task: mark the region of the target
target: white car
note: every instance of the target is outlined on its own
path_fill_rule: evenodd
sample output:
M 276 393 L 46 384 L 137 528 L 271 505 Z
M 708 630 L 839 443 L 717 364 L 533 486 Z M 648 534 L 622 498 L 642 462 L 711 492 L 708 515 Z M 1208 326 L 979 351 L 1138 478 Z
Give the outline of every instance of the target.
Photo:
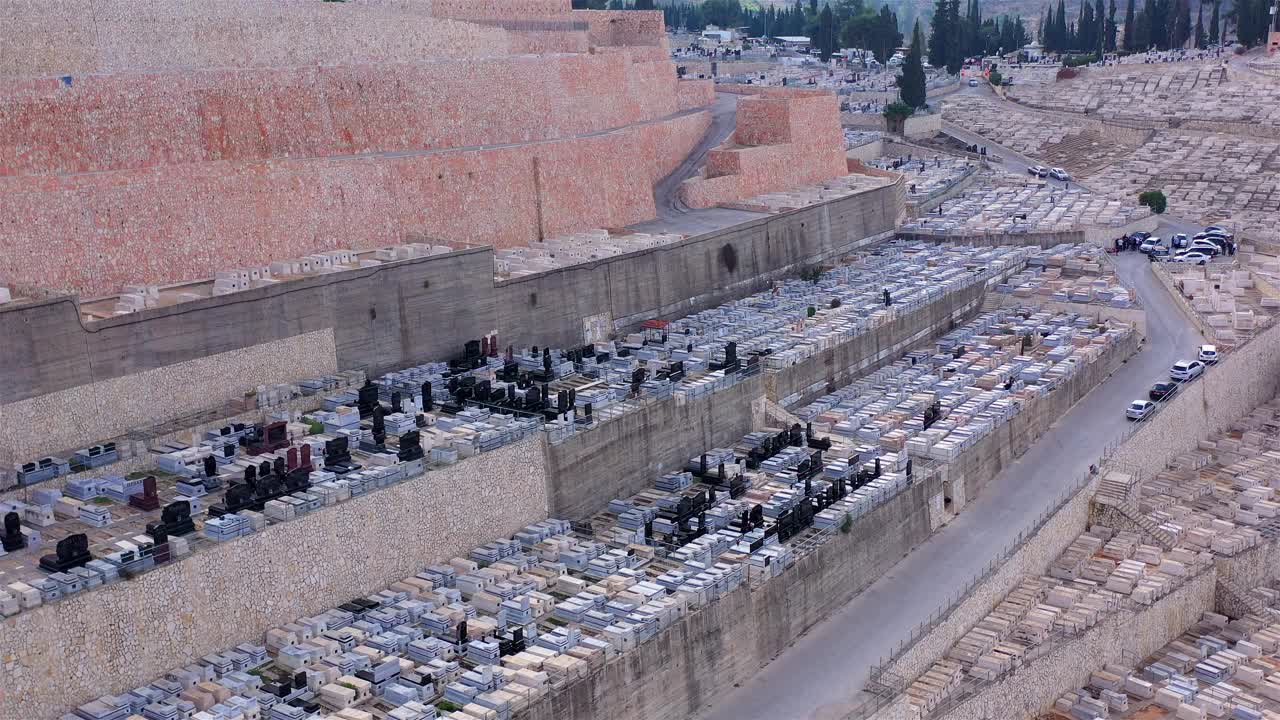
M 1162 239 L 1157 236 L 1150 236 L 1139 245 L 1140 252 L 1147 253 L 1161 245 Z
M 1070 181 L 1072 178 L 1066 171 L 1061 168 L 1052 168 L 1048 174 L 1051 178 L 1062 181 Z
M 1194 361 L 1179 361 L 1173 365 L 1170 371 L 1170 375 L 1171 379 L 1181 382 L 1187 382 L 1198 377 L 1203 373 L 1205 366 L 1203 362 L 1198 360 Z
M 1131 420 L 1142 420 L 1148 417 L 1155 410 L 1156 404 L 1148 400 L 1134 400 L 1126 410 L 1126 417 Z
M 1047 177 L 1049 173 L 1048 169 L 1042 166 L 1031 166 L 1027 168 L 1030 175 L 1042 178 Z
M 1170 262 L 1188 263 L 1200 265 L 1204 265 L 1212 259 L 1212 256 L 1205 252 L 1200 250 L 1190 250 L 1185 252 L 1180 253 L 1172 258 Z
M 1216 363 L 1219 359 L 1219 355 L 1215 345 L 1201 345 L 1198 355 L 1198 360 L 1207 365 Z
M 977 87 L 979 83 L 978 83 L 977 79 L 970 78 L 968 82 L 968 86 L 971 87 Z

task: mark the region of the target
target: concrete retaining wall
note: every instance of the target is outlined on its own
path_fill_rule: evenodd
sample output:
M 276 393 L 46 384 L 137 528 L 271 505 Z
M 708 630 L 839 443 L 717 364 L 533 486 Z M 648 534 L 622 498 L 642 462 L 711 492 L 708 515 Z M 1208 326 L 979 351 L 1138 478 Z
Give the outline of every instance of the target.
M 540 437 L 534 437 L 409 481 L 197 553 L 191 557 L 139 577 L 17 615 L 0 623 L 0 656 L 6 688 L 0 695 L 0 719 L 51 720 L 74 705 L 104 694 L 127 691 L 206 654 L 252 639 L 258 640 L 267 629 L 385 587 L 389 583 L 547 516 Z
M 650 486 L 658 475 L 681 468 L 686 461 L 709 448 L 731 446 L 753 429 L 751 403 L 763 396 L 788 405 L 801 404 L 845 384 L 862 374 L 898 358 L 905 350 L 943 334 L 977 313 L 985 297 L 981 283 L 945 297 L 839 345 L 779 371 L 752 377 L 726 390 L 680 404 L 674 398 L 656 402 L 546 448 L 551 514 L 577 519 L 597 511 L 614 498 L 628 496 Z
M 914 345 L 949 331 L 977 313 L 985 296 L 985 285 L 978 283 L 902 315 L 847 342 L 820 352 L 765 377 L 765 388 L 769 398 L 786 406 L 803 404 L 853 381 L 860 374 L 896 359 L 900 354 Z
M 908 550 L 929 536 L 930 520 L 927 499 L 940 490 L 936 478 L 914 485 L 853 524 L 850 534 L 834 533 L 826 543 L 800 560 L 783 575 L 755 589 L 743 586 L 677 623 L 673 628 L 568 687 L 564 692 L 544 698 L 519 715 L 520 720 L 655 720 L 688 716 L 736 683 L 744 681 L 803 632 L 849 600 L 887 570 Z
M 465 341 L 496 330 L 502 344 L 574 345 L 582 343 L 587 320 L 602 320 L 608 327 L 625 328 L 652 317 L 675 318 L 765 289 L 773 279 L 832 258 L 890 231 L 901 207 L 901 186 L 892 186 L 772 216 L 661 247 L 495 284 L 492 250 L 481 248 L 305 279 L 82 324 L 74 297 L 0 305 L 0 407 L 48 394 L 122 378 L 121 392 L 137 403 L 136 413 L 153 421 L 197 410 L 156 392 L 144 373 L 317 332 L 330 332 L 338 369 L 366 369 L 370 374 L 458 354 Z M 265 384 L 319 374 L 314 366 L 298 367 L 293 377 L 274 372 L 275 364 L 251 362 L 228 376 L 210 380 L 199 373 L 176 372 L 173 381 L 219 398 Z M 96 402 L 48 406 L 44 427 L 109 427 L 112 407 Z M 66 441 L 48 442 L 43 431 L 25 438 L 5 434 L 0 443 L 0 463 L 67 449 Z M 78 438 L 89 444 L 104 437 L 98 431 Z
M 719 392 L 681 403 L 672 398 L 654 402 L 638 410 L 602 423 L 588 431 L 580 432 L 560 443 L 545 445 L 549 505 L 552 516 L 578 519 L 599 511 L 613 498 L 624 498 L 651 486 L 656 478 L 665 473 L 682 469 L 687 460 L 711 448 L 731 446 L 752 430 L 752 402 L 763 395 L 761 376 L 757 375 Z
M 997 717 L 1034 717 L 1045 710 L 1064 692 L 1087 684 L 1090 673 L 1111 662 L 1121 662 L 1127 657 L 1146 657 L 1196 623 L 1204 613 L 1213 609 L 1216 572 L 1210 569 L 1187 581 L 1184 585 L 1152 605 L 1139 611 L 1126 610 L 1108 616 L 1097 625 L 1081 634 L 1056 643 L 1046 654 L 1024 665 L 943 716 L 947 720 L 984 720 Z
M 1130 466 L 1155 469 L 1164 467 L 1170 459 L 1194 447 L 1198 441 L 1226 428 L 1233 422 L 1274 397 L 1280 389 L 1280 325 L 1264 331 L 1239 349 L 1228 353 L 1200 379 L 1189 385 L 1137 431 L 1119 450 L 1113 460 Z M 1195 348 L 1187 348 L 1188 354 Z
M 1027 403 L 1022 410 L 1008 422 L 1001 425 L 944 469 L 944 478 L 966 501 L 976 497 L 987 483 L 1022 455 L 1080 400 L 1107 378 L 1138 350 L 1140 339 L 1136 332 L 1114 346 L 1096 361 L 1084 367 L 1048 394 Z

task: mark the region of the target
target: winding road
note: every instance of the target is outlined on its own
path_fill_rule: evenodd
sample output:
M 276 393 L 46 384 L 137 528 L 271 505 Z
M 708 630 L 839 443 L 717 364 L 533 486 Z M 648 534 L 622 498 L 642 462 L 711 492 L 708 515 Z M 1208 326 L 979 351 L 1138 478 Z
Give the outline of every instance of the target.
M 1040 515 L 1071 481 L 1080 477 L 1129 426 L 1123 411 L 1134 398 L 1144 397 L 1151 383 L 1167 378 L 1167 370 L 1176 360 L 1192 358 L 1203 339 L 1154 276 L 1146 256 L 1131 252 L 1116 256 L 1119 276 L 1136 292 L 1147 313 L 1147 337 L 1139 352 L 1063 417 L 1015 463 L 991 480 L 978 498 L 970 500 L 962 512 L 841 609 L 805 633 L 747 682 L 718 698 L 696 716 L 702 720 L 772 720 L 776 719 L 841 720 L 860 703 L 870 668 L 884 658 L 945 600 L 963 587 Z M 982 139 L 989 153 L 999 153 L 1024 164 L 1030 160 Z M 1185 224 L 1172 219 L 1166 226 L 1171 230 Z

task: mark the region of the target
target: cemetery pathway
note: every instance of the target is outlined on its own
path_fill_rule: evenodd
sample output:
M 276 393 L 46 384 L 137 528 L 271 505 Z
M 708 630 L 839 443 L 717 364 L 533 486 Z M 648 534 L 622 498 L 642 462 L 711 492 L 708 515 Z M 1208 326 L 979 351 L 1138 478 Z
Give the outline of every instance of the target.
M 678 191 L 680 184 L 685 180 L 695 175 L 705 163 L 708 151 L 722 143 L 735 130 L 738 95 L 729 93 L 717 93 L 715 102 L 711 106 L 712 121 L 701 141 L 693 149 L 684 161 L 670 174 L 658 182 L 654 188 L 655 203 L 659 219 L 667 219 L 689 212 L 690 209 L 679 200 Z
M 740 687 L 720 697 L 697 716 L 703 720 L 761 720 L 777 718 L 817 720 L 841 720 L 858 703 L 871 666 L 881 660 L 916 627 L 1014 541 L 1060 493 L 1063 487 L 1086 472 L 1105 448 L 1130 426 L 1122 411 L 1133 398 L 1143 396 L 1151 383 L 1164 379 L 1172 362 L 1190 356 L 1203 340 L 1151 272 L 1147 259 L 1139 253 L 1126 253 L 1117 259 L 1120 277 L 1135 289 L 1148 314 L 1148 337 L 1140 352 L 1076 405 L 1021 458 L 990 481 L 977 499 L 972 499 L 957 517 L 909 554 L 862 593 L 813 628 Z

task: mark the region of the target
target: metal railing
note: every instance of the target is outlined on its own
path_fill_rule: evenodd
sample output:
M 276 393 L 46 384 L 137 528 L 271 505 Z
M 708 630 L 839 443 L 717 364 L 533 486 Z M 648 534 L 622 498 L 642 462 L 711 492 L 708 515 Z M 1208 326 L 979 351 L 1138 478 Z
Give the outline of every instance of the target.
M 884 679 L 887 670 L 920 640 L 950 616 L 971 594 L 975 588 L 987 580 L 1033 537 L 1037 534 L 1052 517 L 1090 483 L 1094 477 L 1100 477 L 1102 470 L 1097 473 L 1086 473 L 1074 481 L 1052 502 L 981 570 L 975 574 L 960 588 L 955 591 L 926 618 L 918 624 L 876 665 L 871 668 L 868 683 L 882 687 L 887 684 Z M 865 701 L 852 712 L 845 716 L 844 720 L 863 720 L 889 704 L 893 700 L 873 693 L 875 700 Z M 1130 433 L 1126 433 L 1105 447 L 1097 466 L 1101 468 Z

